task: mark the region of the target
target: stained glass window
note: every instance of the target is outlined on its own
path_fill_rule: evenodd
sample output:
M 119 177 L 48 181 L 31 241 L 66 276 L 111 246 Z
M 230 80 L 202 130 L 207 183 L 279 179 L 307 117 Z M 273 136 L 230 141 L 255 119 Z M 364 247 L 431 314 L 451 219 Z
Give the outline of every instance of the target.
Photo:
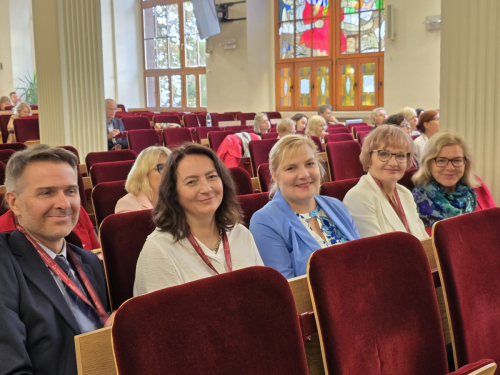
M 361 81 L 362 86 L 361 101 L 361 105 L 366 106 L 375 106 L 375 97 L 377 85 L 376 84 L 376 74 L 375 70 L 376 64 L 373 62 L 361 64 Z
M 317 106 L 330 104 L 330 66 L 316 66 L 316 82 L 315 86 L 316 94 L 316 104 Z
M 280 106 L 285 107 L 292 107 L 292 95 L 291 91 L 292 81 L 292 68 L 279 68 L 279 96 Z
M 298 69 L 299 89 L 299 107 L 307 107 L 311 106 L 311 67 L 301 67 Z
M 355 68 L 354 64 L 345 64 L 341 66 L 341 79 L 342 85 L 341 92 L 342 90 L 341 99 L 341 106 L 355 106 L 355 93 L 354 89 L 355 81 Z

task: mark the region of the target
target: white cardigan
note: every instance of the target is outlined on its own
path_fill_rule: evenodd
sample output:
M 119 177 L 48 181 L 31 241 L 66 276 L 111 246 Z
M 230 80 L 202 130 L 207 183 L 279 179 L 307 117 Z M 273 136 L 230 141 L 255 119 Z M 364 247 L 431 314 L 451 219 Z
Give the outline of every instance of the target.
M 405 226 L 390 204 L 381 188 L 377 184 L 369 173 L 361 177 L 359 182 L 346 195 L 343 201 L 354 221 L 360 235 L 363 238 L 397 231 L 406 232 Z M 416 205 L 411 192 L 402 185 L 397 184 L 397 191 L 401 201 L 409 227 L 410 233 L 420 240 L 425 239 L 429 237 L 425 230 L 424 224 L 419 217 Z
M 420 162 L 427 143 L 429 139 L 425 133 L 422 133 L 421 135 L 414 140 L 415 156 L 415 157 L 419 163 Z

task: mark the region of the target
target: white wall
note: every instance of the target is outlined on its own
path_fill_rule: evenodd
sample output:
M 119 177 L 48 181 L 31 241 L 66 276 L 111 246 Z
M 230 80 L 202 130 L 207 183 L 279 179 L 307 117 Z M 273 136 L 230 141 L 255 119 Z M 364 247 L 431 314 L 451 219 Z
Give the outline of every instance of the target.
M 12 55 L 11 50 L 10 27 L 10 0 L 0 0 L 0 8 L 2 11 L 0 14 L 0 35 L 2 36 L 0 39 L 0 63 L 2 63 L 2 68 L 0 71 L 0 96 L 7 95 L 13 90 L 14 86 L 12 74 Z
M 441 0 L 387 0 L 386 5 L 390 4 L 394 6 L 395 34 L 395 40 L 386 39 L 386 49 L 384 59 L 384 104 L 388 114 L 396 113 L 400 109 L 406 106 L 415 108 L 432 109 L 439 108 L 440 92 L 440 44 L 441 34 L 440 30 L 427 31 L 423 23 L 426 16 L 439 15 L 441 11 Z

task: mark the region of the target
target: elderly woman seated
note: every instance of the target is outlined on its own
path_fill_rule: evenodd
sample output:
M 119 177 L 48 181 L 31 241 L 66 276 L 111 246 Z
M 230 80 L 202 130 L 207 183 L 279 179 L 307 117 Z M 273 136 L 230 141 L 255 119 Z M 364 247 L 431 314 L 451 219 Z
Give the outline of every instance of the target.
M 17 108 L 17 114 L 12 115 L 10 119 L 8 124 L 7 129 L 9 133 L 7 140 L 7 143 L 12 143 L 16 142 L 16 138 L 14 132 L 14 120 L 20 118 L 24 117 L 31 116 L 31 108 L 28 104 L 24 103 L 21 103 Z
M 361 177 L 359 182 L 347 193 L 343 201 L 353 219 L 362 238 L 398 231 L 410 233 L 421 240 L 428 237 L 424 225 L 418 215 L 417 208 L 410 191 L 397 183 L 403 176 L 406 170 L 411 164 L 411 158 L 414 151 L 412 139 L 402 130 L 394 126 L 383 125 L 373 130 L 364 140 L 360 157 L 361 162 L 367 174 Z
M 421 132 L 420 136 L 414 140 L 415 150 L 415 156 L 419 163 L 422 156 L 424 152 L 425 147 L 429 139 L 435 134 L 439 131 L 439 112 L 436 110 L 429 110 L 421 113 L 418 119 L 417 129 Z
M 295 123 L 292 119 L 288 118 L 283 118 L 278 124 L 276 128 L 276 132 L 278 133 L 278 139 L 280 139 L 287 135 L 294 134 L 295 134 Z
M 305 133 L 306 136 L 315 136 L 319 137 L 324 143 L 324 139 L 323 137 L 326 132 L 328 126 L 324 118 L 320 116 L 316 115 L 310 118 L 307 125 Z
M 257 113 L 254 119 L 254 124 L 253 129 L 257 135 L 261 136 L 261 134 L 266 133 L 268 133 L 271 126 L 270 122 L 266 114 L 262 113 Z
M 415 109 L 409 107 L 405 107 L 398 112 L 403 115 L 408 123 L 409 123 L 411 129 L 410 131 L 412 136 L 415 135 L 420 135 L 420 131 L 417 130 L 418 118 L 417 114 Z
M 373 109 L 370 115 L 369 122 L 375 127 L 377 127 L 381 125 L 387 117 L 387 115 L 385 109 L 381 107 L 380 107 Z
M 171 152 L 168 148 L 164 147 L 153 146 L 145 149 L 138 156 L 127 178 L 125 189 L 129 193 L 119 200 L 115 207 L 115 213 L 119 213 L 143 210 L 152 209 L 158 198 L 158 188 L 160 184 L 163 168 L 168 156 Z
M 487 193 L 487 188 L 474 176 L 472 156 L 464 138 L 457 133 L 450 131 L 440 131 L 430 139 L 422 156 L 421 169 L 411 178 L 416 186 L 413 190 L 413 196 L 417 205 L 418 211 L 425 227 L 429 228 L 438 221 L 480 209 L 490 208 L 495 206 L 489 194 L 481 195 L 479 200 L 474 188 L 483 187 Z
M 251 217 L 250 228 L 265 265 L 276 269 L 287 278 L 305 275 L 309 257 L 316 250 L 359 238 L 355 225 L 344 205 L 335 198 L 318 195 L 321 178 L 325 171 L 317 159 L 315 143 L 310 139 L 301 135 L 289 135 L 278 141 L 273 147 L 269 156 L 269 165 L 273 183 L 270 188 L 271 201 Z

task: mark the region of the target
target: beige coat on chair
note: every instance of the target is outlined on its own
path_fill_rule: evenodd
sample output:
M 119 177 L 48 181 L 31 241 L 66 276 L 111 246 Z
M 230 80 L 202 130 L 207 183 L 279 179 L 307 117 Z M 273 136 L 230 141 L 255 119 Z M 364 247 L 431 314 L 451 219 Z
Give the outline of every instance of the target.
M 150 209 L 154 208 L 152 204 L 144 193 L 140 192 L 139 196 L 132 195 L 134 194 L 129 193 L 120 199 L 117 203 L 115 207 L 115 214 L 118 213 L 130 212 Z

